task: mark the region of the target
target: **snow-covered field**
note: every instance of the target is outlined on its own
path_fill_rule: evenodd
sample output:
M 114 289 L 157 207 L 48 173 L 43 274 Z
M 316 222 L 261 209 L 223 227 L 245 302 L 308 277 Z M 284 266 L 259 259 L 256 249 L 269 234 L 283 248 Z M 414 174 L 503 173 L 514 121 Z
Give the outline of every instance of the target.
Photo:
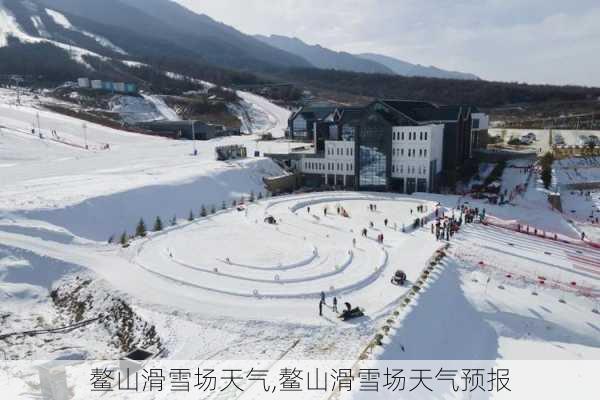
M 600 242 L 600 189 L 600 157 L 578 157 L 555 161 L 553 168 L 554 178 L 557 187 L 560 192 L 563 211 L 564 214 L 580 232 L 584 232 L 587 237 L 596 242 Z

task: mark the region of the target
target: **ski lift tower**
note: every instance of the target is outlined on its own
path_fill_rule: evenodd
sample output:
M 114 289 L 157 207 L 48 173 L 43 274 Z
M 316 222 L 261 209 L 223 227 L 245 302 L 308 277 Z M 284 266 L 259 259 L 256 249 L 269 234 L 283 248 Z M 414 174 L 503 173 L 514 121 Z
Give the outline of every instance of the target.
M 19 105 L 21 104 L 20 93 L 20 85 L 24 80 L 24 78 L 22 76 L 18 75 L 12 75 L 10 78 L 10 82 L 14 82 L 17 92 L 17 104 Z

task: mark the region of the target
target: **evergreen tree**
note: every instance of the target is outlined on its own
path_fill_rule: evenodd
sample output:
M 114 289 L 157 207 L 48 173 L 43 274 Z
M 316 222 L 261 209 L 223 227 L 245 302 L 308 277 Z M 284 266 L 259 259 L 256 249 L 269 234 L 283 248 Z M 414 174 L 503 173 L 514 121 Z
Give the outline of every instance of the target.
M 245 201 L 245 200 L 244 196 L 241 196 L 239 204 L 242 205 L 244 205 Z
M 544 167 L 541 173 L 541 178 L 543 182 L 545 189 L 549 189 L 551 185 L 552 179 L 552 172 L 551 168 L 545 167 Z
M 200 213 L 201 218 L 202 217 L 206 217 L 207 215 L 207 211 L 204 205 L 202 205 Z
M 136 236 L 139 237 L 145 237 L 147 233 L 147 230 L 144 222 L 141 218 L 136 228 Z
M 171 220 L 171 226 L 176 226 L 177 224 L 177 218 L 175 214 Z
M 211 214 L 215 214 L 216 213 L 216 209 L 215 205 L 212 205 L 211 208 L 210 212 Z
M 234 207 L 234 209 L 237 205 L 237 203 L 235 199 L 232 201 L 232 207 Z
M 252 203 L 255 201 L 255 196 L 254 191 L 251 191 L 249 199 L 249 202 Z
M 188 221 L 190 221 L 190 222 L 194 220 L 195 218 L 192 210 L 191 209 L 188 217 Z
M 158 215 L 155 221 L 154 227 L 154 231 L 162 231 L 163 229 L 163 225 L 161 220 L 159 216 Z
M 108 239 L 108 244 L 112 244 L 114 240 L 114 235 L 111 235 Z
M 121 236 L 119 242 L 123 247 L 127 246 L 129 240 L 128 235 L 126 231 L 124 231 Z
M 226 208 L 226 203 L 223 199 L 222 206 L 222 210 L 226 210 L 227 206 Z
M 263 195 L 261 190 L 258 194 L 258 200 L 262 200 L 263 199 Z

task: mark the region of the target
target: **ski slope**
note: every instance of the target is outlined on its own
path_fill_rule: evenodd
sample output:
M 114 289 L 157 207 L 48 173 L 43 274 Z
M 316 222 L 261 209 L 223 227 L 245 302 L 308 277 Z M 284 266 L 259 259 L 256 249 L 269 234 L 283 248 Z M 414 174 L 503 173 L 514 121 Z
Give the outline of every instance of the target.
M 0 89 L 0 141 L 2 173 L 0 183 L 4 189 L 0 195 L 0 210 L 6 211 L 52 209 L 62 208 L 80 203 L 88 199 L 110 195 L 141 187 L 193 182 L 196 178 L 209 175 L 214 176 L 215 171 L 222 172 L 247 169 L 249 165 L 260 163 L 257 169 L 269 175 L 277 175 L 283 173 L 272 162 L 258 159 L 229 164 L 215 161 L 214 147 L 226 144 L 241 144 L 247 147 L 249 155 L 261 145 L 254 136 L 222 138 L 204 142 L 197 142 L 199 157 L 192 157 L 193 146 L 190 141 L 176 141 L 117 130 L 89 123 L 73 118 L 40 109 L 33 100 L 23 98 L 24 106 L 15 106 L 7 103 L 15 93 Z M 207 202 L 227 200 L 242 194 L 241 190 L 234 190 L 230 196 L 219 199 L 207 198 Z M 259 178 L 249 189 L 257 192 L 263 185 Z M 52 134 L 54 129 L 60 139 L 56 141 Z M 89 151 L 83 149 L 87 143 Z M 188 212 L 189 208 L 178 212 Z

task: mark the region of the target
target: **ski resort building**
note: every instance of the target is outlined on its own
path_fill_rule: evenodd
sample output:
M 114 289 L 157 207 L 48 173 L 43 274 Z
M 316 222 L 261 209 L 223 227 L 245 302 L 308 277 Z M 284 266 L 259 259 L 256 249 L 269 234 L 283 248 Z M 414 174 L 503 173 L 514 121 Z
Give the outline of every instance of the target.
M 429 102 L 396 100 L 377 100 L 365 107 L 325 109 L 306 108 L 292 115 L 289 125 L 290 137 L 313 141 L 316 153 L 304 155 L 297 165 L 310 186 L 329 186 L 344 187 L 355 190 L 392 191 L 403 193 L 438 191 L 442 187 L 456 181 L 465 165 L 472 157 L 473 145 L 478 143 L 473 138 L 473 108 L 469 106 L 438 106 Z
M 208 124 L 200 121 L 187 121 L 159 121 L 143 122 L 136 124 L 136 126 L 150 133 L 160 136 L 170 137 L 179 139 L 198 140 L 209 140 L 214 138 L 239 134 L 239 130 L 228 129 L 221 125 Z

